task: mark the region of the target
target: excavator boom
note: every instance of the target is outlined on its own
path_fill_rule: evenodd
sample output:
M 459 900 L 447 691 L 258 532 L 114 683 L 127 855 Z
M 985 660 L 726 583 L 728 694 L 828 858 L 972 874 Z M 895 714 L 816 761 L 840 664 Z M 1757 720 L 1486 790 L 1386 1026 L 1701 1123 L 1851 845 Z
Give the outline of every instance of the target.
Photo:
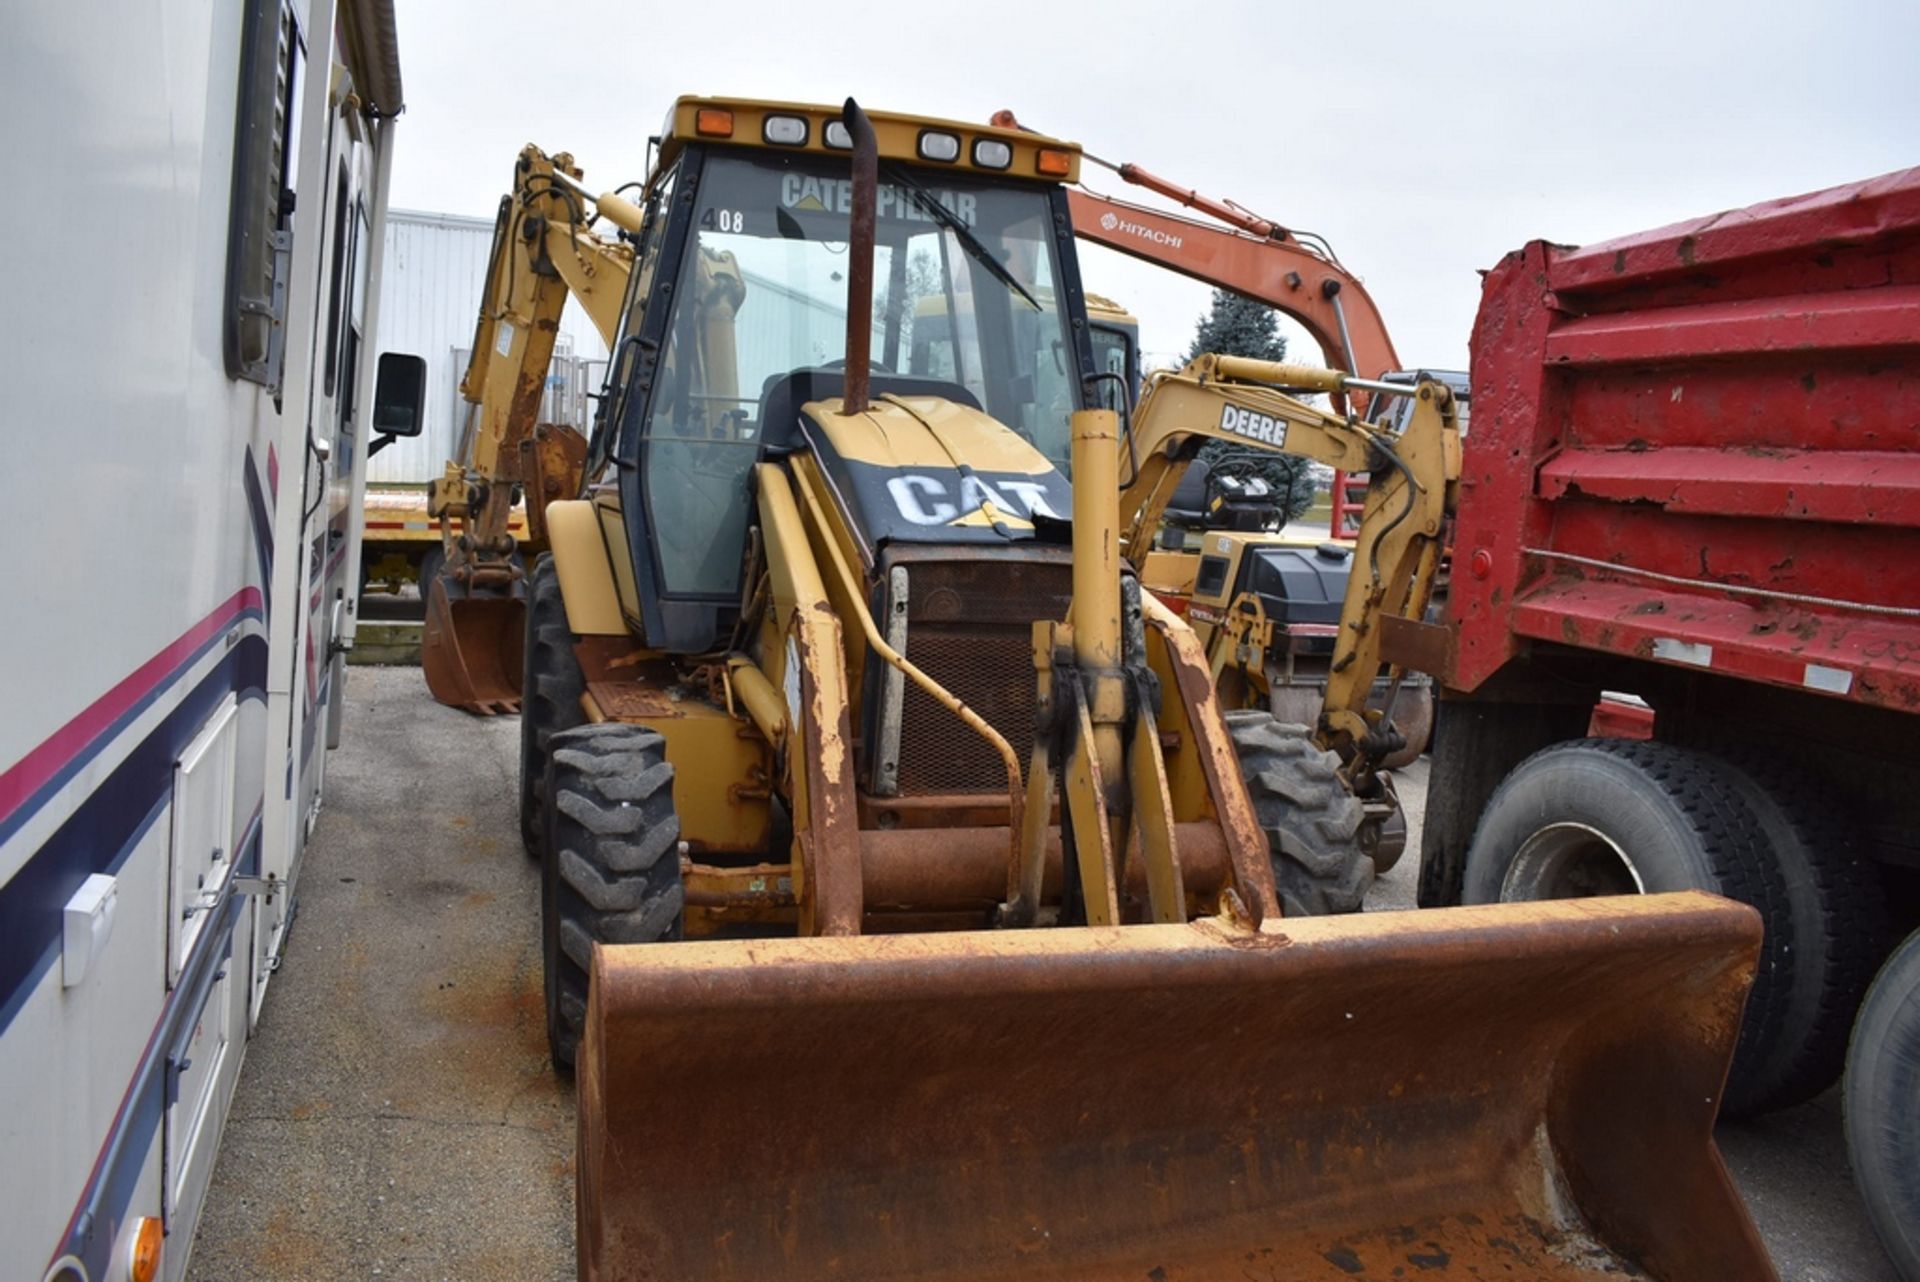
M 631 273 L 631 247 L 592 230 L 589 222 L 602 216 L 622 227 L 638 227 L 638 211 L 617 196 L 588 197 L 568 154 L 549 155 L 529 145 L 516 161 L 514 190 L 501 200 L 471 355 L 460 389 L 473 410 L 458 460 L 450 461 L 430 492 L 429 512 L 442 523 L 444 556 L 441 573 L 422 585 L 425 610 L 421 666 L 430 691 L 439 702 L 484 714 L 518 710 L 522 682 L 525 579 L 523 556 L 507 526 L 517 489 L 524 493 L 531 546 L 545 542 L 544 508 L 551 500 L 573 497 L 580 485 L 587 442 L 568 427 L 536 423 L 562 311 L 570 295 L 579 300 L 608 343 L 617 328 Z
M 1227 201 L 1206 196 L 1131 163 L 1113 164 L 1087 154 L 1086 159 L 1109 170 L 1128 183 L 1171 199 L 1210 218 L 1206 222 L 1116 199 L 1081 185 L 1067 191 L 1075 236 L 1162 267 L 1214 287 L 1227 289 L 1275 308 L 1299 323 L 1316 341 L 1329 368 L 1370 379 L 1401 368 L 1385 321 L 1362 282 L 1327 252 L 1313 246 L 1283 226 Z M 1000 110 L 991 118 L 997 127 L 1022 128 L 1012 111 Z M 1351 406 L 1358 413 L 1367 409 L 1367 393 L 1357 390 Z

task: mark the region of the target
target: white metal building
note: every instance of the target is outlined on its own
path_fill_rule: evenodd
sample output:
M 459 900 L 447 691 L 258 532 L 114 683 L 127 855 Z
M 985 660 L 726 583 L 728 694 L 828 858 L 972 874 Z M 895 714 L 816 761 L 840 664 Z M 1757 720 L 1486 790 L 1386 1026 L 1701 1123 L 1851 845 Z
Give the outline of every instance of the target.
M 428 363 L 427 427 L 419 437 L 395 441 L 369 462 L 369 479 L 375 483 L 422 482 L 437 476 L 454 453 L 467 406 L 458 393 L 471 345 L 495 228 L 493 219 L 394 209 L 388 213 L 380 302 L 383 348 L 421 355 Z M 569 300 L 562 318 L 542 421 L 563 422 L 585 431 L 591 426 L 591 406 L 586 393 L 597 393 L 605 372 L 606 344 L 578 304 Z

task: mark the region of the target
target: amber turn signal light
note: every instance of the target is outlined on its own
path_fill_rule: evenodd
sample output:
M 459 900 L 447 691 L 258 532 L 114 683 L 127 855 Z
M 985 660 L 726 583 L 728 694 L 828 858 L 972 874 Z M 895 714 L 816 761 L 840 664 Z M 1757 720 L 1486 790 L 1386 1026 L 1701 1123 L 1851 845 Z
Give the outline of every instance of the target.
M 132 1282 L 153 1282 L 159 1276 L 164 1232 L 161 1220 L 156 1217 L 142 1217 L 137 1222 L 131 1237 L 129 1252 L 129 1276 Z
M 734 126 L 733 113 L 729 110 L 713 108 L 702 108 L 697 111 L 695 125 L 697 134 L 704 136 L 721 137 L 731 137 Z

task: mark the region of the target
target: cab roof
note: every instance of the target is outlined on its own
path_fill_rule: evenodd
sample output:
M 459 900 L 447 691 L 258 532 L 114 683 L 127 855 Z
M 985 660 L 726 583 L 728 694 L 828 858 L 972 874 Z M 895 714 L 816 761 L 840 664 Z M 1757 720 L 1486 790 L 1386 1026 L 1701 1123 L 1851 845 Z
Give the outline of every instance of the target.
M 1021 130 L 868 109 L 882 158 L 938 169 L 950 169 L 990 176 L 1048 183 L 1077 183 L 1082 155 L 1080 145 Z M 851 148 L 828 141 L 829 125 L 841 120 L 841 107 L 728 97 L 683 96 L 676 100 L 663 127 L 655 176 L 663 172 L 691 142 L 746 147 L 773 152 L 790 151 L 847 155 Z M 947 137 L 957 143 L 952 160 L 938 159 L 939 140 Z M 997 158 L 998 146 L 979 147 L 981 143 L 1005 145 L 1006 165 L 983 163 Z M 930 137 L 937 153 L 928 152 Z

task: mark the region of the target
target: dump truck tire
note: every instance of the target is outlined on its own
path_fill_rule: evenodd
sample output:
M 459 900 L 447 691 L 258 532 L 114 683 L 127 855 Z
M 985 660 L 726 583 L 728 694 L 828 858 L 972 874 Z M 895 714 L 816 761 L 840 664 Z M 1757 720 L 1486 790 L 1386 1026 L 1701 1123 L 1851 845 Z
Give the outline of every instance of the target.
M 1862 854 L 1844 805 L 1818 778 L 1746 749 L 1731 748 L 1720 754 L 1751 810 L 1775 866 L 1793 929 L 1793 949 L 1775 976 L 1783 991 L 1782 1026 L 1768 1053 L 1749 1067 L 1744 1090 L 1755 1112 L 1783 1108 L 1806 1101 L 1832 1085 L 1841 1076 L 1854 1019 L 1892 938 L 1879 868 Z
M 1494 793 L 1480 819 L 1465 861 L 1463 902 L 1475 904 L 1698 889 L 1747 903 L 1761 914 L 1765 938 L 1721 1108 L 1726 1115 L 1752 1114 L 1765 1106 L 1762 1071 L 1783 1035 L 1791 983 L 1795 928 L 1779 873 L 1758 823 L 1729 767 L 1709 755 L 1663 743 L 1609 739 L 1584 739 L 1550 746 L 1521 762 Z
M 1266 834 L 1278 893 L 1286 916 L 1326 915 L 1359 911 L 1376 874 L 1373 861 L 1363 850 L 1358 839 L 1364 808 L 1338 777 L 1339 758 L 1317 747 L 1305 726 L 1284 724 L 1263 710 L 1228 712 L 1226 719 L 1257 819 Z
M 543 812 L 546 783 L 546 761 L 552 736 L 586 722 L 581 703 L 586 681 L 573 648 L 575 638 L 569 627 L 552 554 L 542 554 L 534 566 L 528 593 L 521 730 L 520 807 L 523 842 L 529 857 L 540 858 L 545 829 Z
M 673 768 L 666 760 L 663 736 L 641 726 L 598 722 L 554 734 L 548 764 L 545 817 L 547 842 L 543 863 L 542 936 L 545 996 L 550 1052 L 556 1069 L 570 1073 L 584 1025 L 593 947 L 596 943 L 654 943 L 682 937 L 684 898 L 678 855 L 679 825 L 672 797 Z
M 1906 1282 L 1920 1282 L 1920 1119 L 1916 1119 L 1912 1101 L 1920 1097 L 1920 931 L 1896 949 L 1875 980 L 1861 1009 L 1847 1058 L 1843 1098 L 1844 1124 L 1852 1172 L 1880 1241 Z

